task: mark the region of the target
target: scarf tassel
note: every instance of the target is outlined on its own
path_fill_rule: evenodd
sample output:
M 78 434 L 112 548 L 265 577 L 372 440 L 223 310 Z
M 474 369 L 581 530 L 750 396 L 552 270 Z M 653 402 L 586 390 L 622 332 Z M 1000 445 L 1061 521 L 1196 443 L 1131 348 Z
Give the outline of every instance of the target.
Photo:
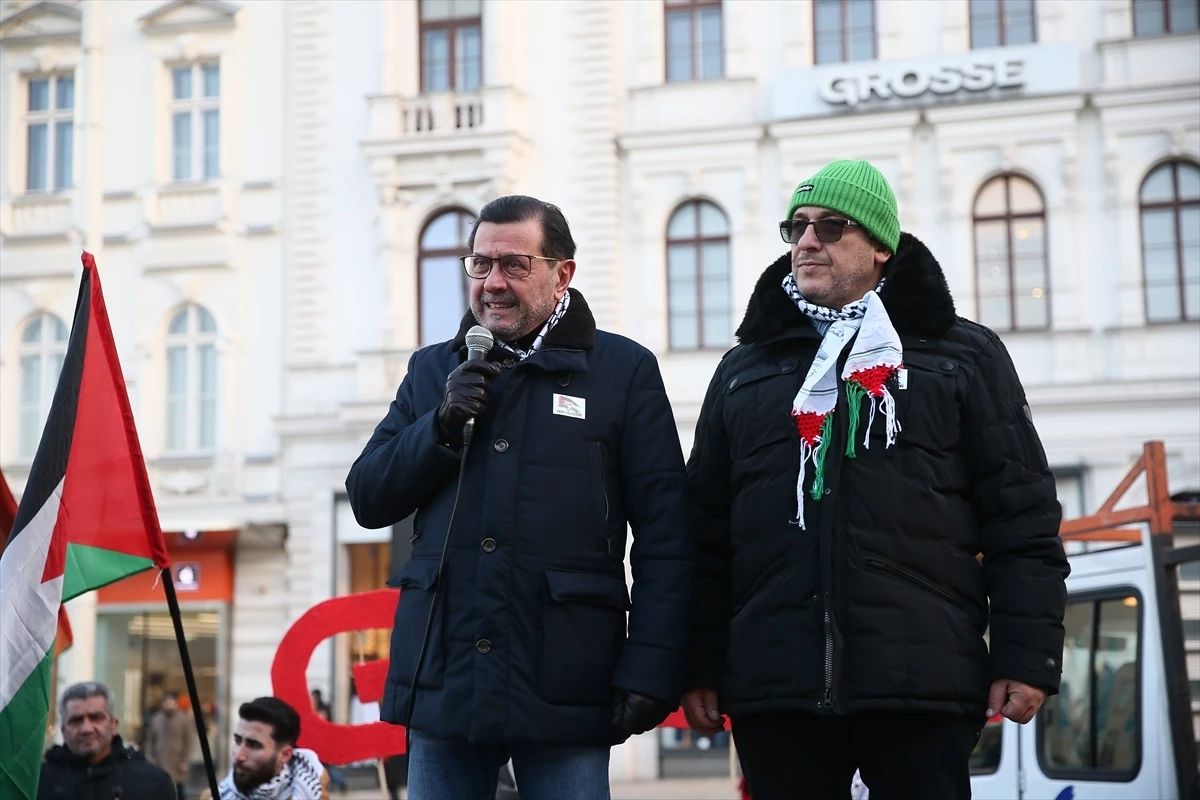
M 824 492 L 824 474 L 825 460 L 831 436 L 832 424 L 832 413 L 823 416 L 818 434 L 810 440 L 801 435 L 800 448 L 800 460 L 797 483 L 797 514 L 795 522 L 802 529 L 806 529 L 804 516 L 805 496 L 804 486 L 806 475 L 806 464 L 811 461 L 814 471 L 812 484 L 809 493 L 814 501 L 819 500 Z

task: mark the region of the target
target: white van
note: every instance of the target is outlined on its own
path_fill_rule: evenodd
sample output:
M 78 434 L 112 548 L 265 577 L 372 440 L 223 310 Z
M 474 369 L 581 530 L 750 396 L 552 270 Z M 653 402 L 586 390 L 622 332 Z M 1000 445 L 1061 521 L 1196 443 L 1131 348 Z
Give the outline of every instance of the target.
M 1094 550 L 1070 554 L 1062 681 L 1059 694 L 1050 698 L 1031 723 L 1022 726 L 1000 718 L 989 722 L 972 757 L 972 788 L 974 800 L 1085 800 L 1117 798 L 1167 800 L 1200 799 L 1200 779 L 1186 668 L 1177 576 L 1179 563 L 1200 560 L 1200 546 L 1174 548 L 1171 524 L 1178 520 L 1200 520 L 1200 502 L 1174 502 L 1167 497 L 1161 443 L 1149 443 L 1131 478 L 1145 470 L 1150 502 L 1140 508 L 1112 510 L 1120 495 L 1115 495 L 1092 517 L 1063 522 L 1063 538 L 1069 554 L 1083 542 Z M 1122 495 L 1132 481 L 1126 480 L 1118 491 Z

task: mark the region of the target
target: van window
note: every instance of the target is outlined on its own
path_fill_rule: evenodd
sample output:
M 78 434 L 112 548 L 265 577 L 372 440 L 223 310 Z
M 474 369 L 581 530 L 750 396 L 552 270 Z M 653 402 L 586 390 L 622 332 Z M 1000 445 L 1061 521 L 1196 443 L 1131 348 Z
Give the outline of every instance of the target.
M 1092 596 L 1069 601 L 1064 620 L 1066 636 L 1060 693 L 1049 698 L 1038 714 L 1038 760 L 1046 776 L 1090 780 L 1133 780 L 1141 765 L 1139 666 L 1141 614 L 1139 598 L 1131 588 L 1118 596 Z

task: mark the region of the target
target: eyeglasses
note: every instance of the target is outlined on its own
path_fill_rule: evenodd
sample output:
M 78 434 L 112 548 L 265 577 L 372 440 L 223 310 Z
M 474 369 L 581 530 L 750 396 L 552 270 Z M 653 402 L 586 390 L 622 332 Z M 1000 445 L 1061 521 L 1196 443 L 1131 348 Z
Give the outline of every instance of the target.
M 537 259 L 555 262 L 562 260 L 540 256 L 517 254 L 504 255 L 496 258 L 475 254 L 458 257 L 463 264 L 466 274 L 473 279 L 485 279 L 490 275 L 494 264 L 498 263 L 503 274 L 510 279 L 521 279 L 526 277 L 531 273 L 533 260 Z
M 793 244 L 799 241 L 803 236 L 809 225 L 813 226 L 818 240 L 824 243 L 833 243 L 840 240 L 846 227 L 862 227 L 860 224 L 848 219 L 836 218 L 826 218 L 818 220 L 791 219 L 780 222 L 779 227 L 781 236 L 785 242 Z

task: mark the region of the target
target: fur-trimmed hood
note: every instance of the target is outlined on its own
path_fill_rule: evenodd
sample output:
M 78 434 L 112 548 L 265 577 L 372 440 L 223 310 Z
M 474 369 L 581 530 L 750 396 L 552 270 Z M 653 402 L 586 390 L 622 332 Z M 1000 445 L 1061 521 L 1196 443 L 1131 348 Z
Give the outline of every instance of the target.
M 567 289 L 572 298 L 566 312 L 556 325 L 547 334 L 543 342 L 543 347 L 563 348 L 577 350 L 590 350 L 595 346 L 596 326 L 594 317 L 584 297 L 577 289 Z M 468 310 L 460 322 L 460 327 L 452 343 L 455 349 L 465 348 L 465 337 L 470 328 L 479 324 L 472 311 Z
M 897 333 L 940 336 L 955 323 L 956 315 L 953 300 L 940 265 L 926 246 L 912 234 L 902 233 L 897 251 L 885 265 L 886 282 L 879 295 Z M 811 324 L 781 288 L 782 281 L 791 269 L 790 254 L 784 254 L 762 273 L 751 296 L 743 319 L 736 332 L 740 345 L 764 340 L 798 326 Z

